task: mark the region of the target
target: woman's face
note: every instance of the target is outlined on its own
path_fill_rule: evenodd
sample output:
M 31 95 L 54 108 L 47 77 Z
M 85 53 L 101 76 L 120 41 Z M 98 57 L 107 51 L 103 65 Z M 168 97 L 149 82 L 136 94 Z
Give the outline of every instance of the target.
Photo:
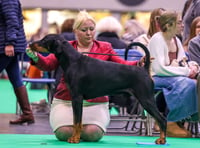
M 81 24 L 79 28 L 75 30 L 75 32 L 78 42 L 79 42 L 83 45 L 89 45 L 92 41 L 93 43 L 93 41 L 95 34 L 95 23 L 94 25 L 93 21 L 89 20 L 87 20 Z
M 195 31 L 196 35 L 200 34 L 200 23 L 199 21 L 196 25 L 196 30 Z
M 183 26 L 184 28 L 180 14 L 177 19 L 176 28 L 176 34 L 179 34 L 177 35 L 182 34 L 183 30 Z

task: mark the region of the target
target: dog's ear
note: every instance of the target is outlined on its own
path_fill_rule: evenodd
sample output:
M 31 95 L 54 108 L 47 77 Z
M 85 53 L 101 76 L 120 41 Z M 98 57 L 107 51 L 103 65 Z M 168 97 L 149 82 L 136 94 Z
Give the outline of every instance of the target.
M 53 53 L 57 53 L 58 51 L 57 50 L 60 44 L 59 38 L 58 35 L 53 34 L 49 34 L 45 36 L 41 41 L 41 46 L 45 47 L 49 52 Z
M 44 45 L 46 49 L 50 52 L 56 54 L 54 53 L 58 54 L 62 53 L 62 49 L 64 45 L 65 46 L 67 45 L 65 44 L 66 40 L 64 38 L 57 34 L 51 34 L 47 35 L 47 36 L 43 38 L 41 43 L 42 43 L 44 48 Z
M 62 53 L 62 41 L 59 39 L 58 39 L 54 41 L 54 45 L 53 49 L 58 51 L 55 52 L 59 54 Z
M 59 54 L 64 52 L 62 51 L 66 48 L 69 48 L 69 46 L 73 47 L 72 46 L 63 36 L 59 35 L 55 38 L 55 40 L 54 44 L 56 49 L 58 50 L 56 52 Z

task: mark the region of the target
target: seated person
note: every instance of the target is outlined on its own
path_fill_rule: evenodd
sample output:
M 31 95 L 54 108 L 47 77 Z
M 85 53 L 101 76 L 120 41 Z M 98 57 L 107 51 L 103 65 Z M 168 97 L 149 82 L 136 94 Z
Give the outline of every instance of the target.
M 149 44 L 149 48 L 151 55 L 154 59 L 152 62 L 152 73 L 154 82 L 156 87 L 163 89 L 163 94 L 169 111 L 167 115 L 167 136 L 172 137 L 190 137 L 192 136 L 190 132 L 183 128 L 178 125 L 177 122 L 188 119 L 192 120 L 191 116 L 197 115 L 198 111 L 197 104 L 197 91 L 196 82 L 195 78 L 198 72 L 197 66 L 179 66 L 179 62 L 186 57 L 183 47 L 180 41 L 176 36 L 176 32 L 177 14 L 173 12 L 165 12 L 160 16 L 158 20 L 160 27 L 161 31 L 154 34 L 150 40 Z
M 188 50 L 189 55 L 190 59 L 190 60 L 195 61 L 200 65 L 200 41 L 199 43 L 200 39 L 200 34 L 197 35 L 189 41 Z M 200 33 L 200 29 L 199 27 L 199 31 Z
M 100 41 L 105 41 L 111 43 L 113 49 L 125 49 L 127 46 L 125 42 L 120 39 L 120 35 L 122 31 L 122 25 L 120 23 L 115 17 L 111 16 L 108 16 L 103 18 L 98 22 L 97 23 L 96 30 L 98 34 L 97 35 L 96 39 Z

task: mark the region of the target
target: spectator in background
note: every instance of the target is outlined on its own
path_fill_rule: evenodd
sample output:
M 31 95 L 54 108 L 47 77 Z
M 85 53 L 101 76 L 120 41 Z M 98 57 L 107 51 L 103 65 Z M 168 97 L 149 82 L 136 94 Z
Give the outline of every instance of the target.
M 96 39 L 100 41 L 105 41 L 111 43 L 113 49 L 124 49 L 128 46 L 120 39 L 120 34 L 122 31 L 122 25 L 120 23 L 115 17 L 111 16 L 108 16 L 103 18 L 98 22 L 97 23 L 96 27 L 97 35 Z
M 23 83 L 19 66 L 19 57 L 23 52 L 24 54 L 27 44 L 27 43 L 24 30 L 23 22 L 23 18 L 21 4 L 19 0 L 4 0 L 0 1 L 0 72 L 1 72 L 5 69 L 8 75 L 10 81 L 13 87 L 17 100 L 22 111 L 22 114 L 18 119 L 10 121 L 10 124 L 21 124 L 26 123 L 30 124 L 35 122 L 33 114 L 30 106 L 27 92 L 26 88 Z M 5 98 L 3 99 L 7 99 L 9 98 Z M 2 93 L 3 89 L 1 92 Z
M 193 120 L 197 117 L 198 110 L 197 105 L 197 87 L 195 78 L 198 72 L 198 68 L 194 65 L 190 66 L 179 66 L 179 61 L 183 60 L 186 56 L 181 42 L 176 36 L 176 32 L 177 14 L 174 12 L 164 12 L 158 20 L 160 27 L 161 31 L 154 34 L 150 40 L 149 45 L 149 49 L 152 57 L 155 58 L 152 62 L 152 74 L 155 86 L 162 89 L 167 106 L 169 110 L 167 117 L 167 136 L 172 137 L 192 137 L 191 133 L 184 128 L 180 127 L 177 122 L 188 119 Z
M 51 34 L 59 34 L 60 32 L 60 28 L 58 24 L 56 23 L 58 22 L 54 22 L 54 23 L 49 24 L 49 31 L 47 31 Z
M 122 36 L 122 40 L 128 45 L 132 42 L 133 42 L 135 38 L 136 38 L 140 35 L 142 34 L 146 34 L 146 30 L 145 29 L 138 21 L 134 19 L 131 19 L 129 20 L 125 23 L 124 28 L 125 31 L 123 35 Z
M 192 3 L 191 1 L 190 5 L 186 11 L 184 16 L 183 19 L 184 28 L 183 33 L 183 44 L 188 38 L 190 33 L 190 29 L 192 21 L 198 16 L 200 16 L 200 0 L 192 0 Z
M 178 14 L 177 23 L 176 29 L 177 27 L 176 31 L 176 35 L 179 39 L 182 43 L 183 38 L 182 40 L 183 36 L 183 30 L 184 26 L 182 20 L 181 14 Z
M 194 61 L 198 63 L 199 66 L 200 64 L 200 33 L 198 34 L 193 38 L 190 41 L 188 47 L 188 49 L 190 60 Z M 200 100 L 199 102 L 200 98 L 200 73 L 197 78 L 197 84 L 198 100 L 198 106 L 199 120 L 200 118 Z
M 197 17 L 193 20 L 191 24 L 190 31 L 188 38 L 184 43 L 183 45 L 184 45 L 185 52 L 186 50 L 188 53 L 188 45 L 191 39 L 198 35 L 200 32 L 200 16 Z
M 193 0 L 186 0 L 186 1 L 183 8 L 181 15 L 182 19 L 184 19 L 182 18 L 186 15 L 185 14 L 187 11 L 190 5 Z
M 73 18 L 68 18 L 70 19 L 66 19 L 61 26 L 61 34 L 65 39 L 69 41 L 74 40 L 75 40 L 75 35 L 73 31 L 73 26 L 75 19 Z
M 26 77 L 31 78 L 42 78 L 44 76 L 44 72 L 39 69 L 36 67 L 32 65 L 29 65 L 28 69 L 27 67 Z M 32 35 L 29 41 L 30 42 L 36 41 L 41 39 L 46 35 L 48 34 L 48 30 L 44 28 L 38 28 L 36 32 Z M 31 83 L 30 88 L 33 89 L 43 89 L 45 86 L 45 84 L 37 83 Z
M 192 38 L 189 42 L 188 47 L 188 51 L 190 59 L 190 60 L 195 61 L 200 65 L 200 23 L 197 24 L 199 24 L 196 28 L 196 33 L 197 33 L 194 38 Z
M 162 14 L 166 11 L 165 10 L 164 8 L 158 8 L 154 9 L 151 13 L 149 22 L 149 26 L 147 34 L 146 33 L 139 36 L 133 41 L 135 42 L 139 42 L 143 44 L 147 47 L 150 39 L 156 32 L 160 31 L 160 28 L 158 23 L 158 19 L 161 15 Z M 144 56 L 144 52 L 141 48 L 137 47 L 139 48 L 135 48 L 138 49 Z
M 32 42 L 38 40 L 42 38 L 46 35 L 48 34 L 48 30 L 44 28 L 38 28 L 36 32 L 32 35 L 29 41 L 30 42 Z

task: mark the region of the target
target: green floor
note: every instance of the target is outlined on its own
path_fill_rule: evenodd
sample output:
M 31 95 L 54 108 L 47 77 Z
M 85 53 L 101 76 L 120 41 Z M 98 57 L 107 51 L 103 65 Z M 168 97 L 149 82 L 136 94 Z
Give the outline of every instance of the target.
M 0 101 L 1 99 L 0 108 L 0 113 L 15 113 L 16 109 L 16 97 L 15 97 L 13 89 L 11 83 L 8 81 L 10 80 L 0 79 Z M 34 102 L 39 101 L 42 99 L 47 99 L 47 91 L 48 90 L 44 89 L 39 90 L 29 89 L 29 85 L 27 86 L 28 90 L 28 94 L 30 102 Z
M 0 134 L 0 147 L 3 148 L 55 148 L 95 148 L 101 147 L 104 148 L 132 148 L 141 147 L 139 148 L 148 147 L 155 148 L 159 147 L 176 148 L 199 148 L 200 146 L 200 139 L 198 138 L 186 138 L 188 139 L 180 138 L 168 138 L 168 143 L 165 145 L 151 145 L 156 138 L 157 137 L 151 137 L 131 136 L 104 136 L 102 140 L 99 142 L 82 142 L 78 144 L 72 144 L 65 142 L 63 142 L 56 140 L 54 135 L 27 135 L 23 134 L 19 135 L 15 134 Z M 138 145 L 137 142 L 151 143 L 148 145 Z
M 1 101 L 0 106 L 0 113 L 15 113 L 16 111 L 16 97 L 15 97 L 13 89 L 9 81 L 10 80 L 0 79 L 0 97 Z M 28 94 L 30 102 L 36 102 L 41 100 L 42 99 L 46 99 L 47 102 L 47 90 L 45 89 L 35 90 L 37 89 L 30 89 L 30 84 L 27 85 Z M 111 110 L 111 114 L 113 115 L 117 115 L 118 113 L 115 108 L 112 108 Z

